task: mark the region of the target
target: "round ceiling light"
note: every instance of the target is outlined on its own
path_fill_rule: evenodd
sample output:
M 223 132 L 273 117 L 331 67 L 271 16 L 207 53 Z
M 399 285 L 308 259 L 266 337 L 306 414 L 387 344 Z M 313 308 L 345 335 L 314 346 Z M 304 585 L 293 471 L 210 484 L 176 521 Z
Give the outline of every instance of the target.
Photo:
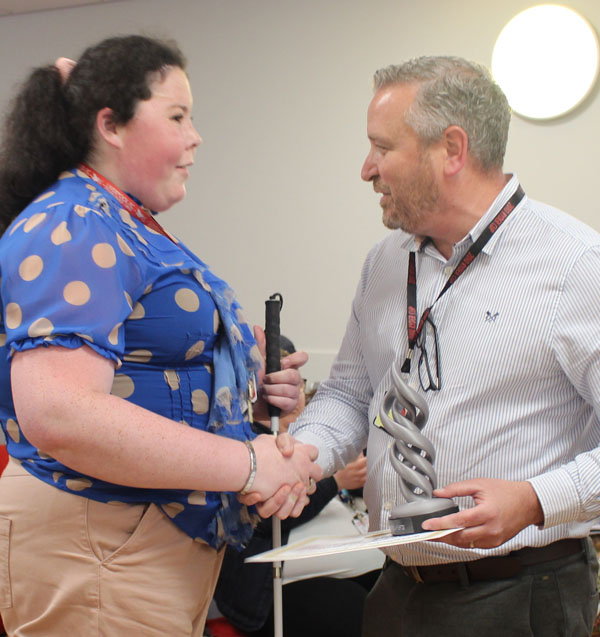
M 593 28 L 586 19 L 571 9 L 558 5 L 548 4 L 535 6 L 516 15 L 502 30 L 496 42 L 492 57 L 492 72 L 495 79 L 505 93 L 513 111 L 525 117 L 539 119 L 555 118 L 572 110 L 590 93 L 598 75 L 600 52 L 598 38 Z

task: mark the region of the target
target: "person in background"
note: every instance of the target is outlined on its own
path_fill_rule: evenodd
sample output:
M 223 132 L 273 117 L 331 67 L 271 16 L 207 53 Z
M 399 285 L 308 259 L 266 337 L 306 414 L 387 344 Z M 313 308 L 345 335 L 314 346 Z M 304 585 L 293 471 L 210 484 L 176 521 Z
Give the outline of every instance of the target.
M 435 542 L 422 542 L 386 548 L 387 564 L 367 600 L 363 637 L 498 635 L 589 635 L 598 609 L 596 556 L 588 535 L 600 511 L 600 285 L 600 235 L 571 216 L 526 196 L 515 174 L 504 174 L 503 163 L 511 115 L 506 98 L 484 67 L 456 57 L 422 57 L 378 70 L 367 116 L 368 153 L 361 174 L 379 195 L 384 224 L 394 231 L 371 250 L 365 262 L 343 343 L 327 379 L 290 431 L 298 440 L 316 445 L 325 475 L 331 475 L 367 445 L 367 479 L 364 491 L 372 530 L 389 528 L 390 510 L 403 501 L 389 456 L 390 436 L 375 424 L 383 397 L 392 384 L 390 369 L 395 360 L 403 369 L 407 384 L 428 401 L 430 414 L 423 433 L 436 448 L 437 496 L 456 499 L 460 512 L 423 522 L 424 530 L 462 529 Z M 264 502 L 261 510 L 275 510 L 276 503 Z
M 0 581 L 0 610 L 9 635 L 201 635 L 226 544 L 239 547 L 250 538 L 257 513 L 239 502 L 237 494 L 253 492 L 261 502 L 276 494 L 281 517 L 300 513 L 310 481 L 321 477 L 314 448 L 281 437 L 284 456 L 270 436 L 253 436 L 248 407 L 259 386 L 254 413 L 265 418 L 267 402 L 290 412 L 297 403 L 305 354 L 297 353 L 282 360 L 282 371 L 262 377 L 263 334 L 257 329 L 257 344 L 230 287 L 180 241 L 164 230 L 155 217 L 181 200 L 200 138 L 192 122 L 192 98 L 183 56 L 175 44 L 133 35 L 107 39 L 87 49 L 76 63 L 65 59 L 33 71 L 16 97 L 6 123 L 0 161 L 2 354 L 0 358 L 0 418 L 11 460 L 0 481 L 0 535 L 3 576 Z

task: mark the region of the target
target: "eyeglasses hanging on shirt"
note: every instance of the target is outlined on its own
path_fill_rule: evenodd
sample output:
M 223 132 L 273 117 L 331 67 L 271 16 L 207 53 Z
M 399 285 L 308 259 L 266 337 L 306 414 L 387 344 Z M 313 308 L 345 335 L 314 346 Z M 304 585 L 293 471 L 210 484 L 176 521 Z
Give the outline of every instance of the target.
M 408 350 L 407 355 L 402 367 L 402 373 L 410 373 L 413 354 L 416 345 L 420 351 L 418 367 L 420 384 L 424 391 L 437 391 L 441 389 L 438 336 L 436 327 L 430 315 L 435 304 L 464 272 L 480 253 L 489 240 L 520 202 L 525 194 L 520 184 L 516 191 L 468 250 L 450 276 L 443 288 L 430 306 L 425 309 L 417 324 L 417 303 L 416 252 L 410 251 L 409 258 L 407 284 L 407 316 Z M 431 349 L 432 355 L 428 354 L 428 344 L 433 341 Z

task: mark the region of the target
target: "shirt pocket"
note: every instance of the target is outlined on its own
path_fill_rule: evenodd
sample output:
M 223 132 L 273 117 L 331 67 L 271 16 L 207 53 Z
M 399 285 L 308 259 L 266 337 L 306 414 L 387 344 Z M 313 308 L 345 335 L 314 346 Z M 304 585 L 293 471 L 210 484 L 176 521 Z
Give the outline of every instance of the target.
M 10 541 L 10 535 L 11 519 L 0 517 L 0 609 L 12 608 L 12 595 L 9 571 Z

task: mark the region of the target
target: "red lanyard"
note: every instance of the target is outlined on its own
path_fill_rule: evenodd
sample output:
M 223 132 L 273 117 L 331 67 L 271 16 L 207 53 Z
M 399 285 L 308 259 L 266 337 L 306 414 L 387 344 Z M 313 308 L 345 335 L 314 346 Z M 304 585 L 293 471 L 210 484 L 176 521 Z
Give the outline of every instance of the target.
M 106 178 L 84 163 L 80 163 L 77 168 L 115 197 L 123 207 L 128 212 L 145 225 L 166 237 L 175 243 L 173 239 L 152 216 L 148 209 L 138 204 L 130 197 Z
M 432 304 L 425 309 L 417 326 L 417 297 L 416 264 L 415 251 L 410 251 L 407 281 L 407 315 L 408 353 L 401 370 L 406 373 L 410 373 L 412 354 L 417 340 L 434 305 L 442 296 L 465 271 L 480 253 L 489 240 L 520 202 L 525 194 L 520 184 L 516 191 L 468 250 L 450 276 L 445 285 Z

